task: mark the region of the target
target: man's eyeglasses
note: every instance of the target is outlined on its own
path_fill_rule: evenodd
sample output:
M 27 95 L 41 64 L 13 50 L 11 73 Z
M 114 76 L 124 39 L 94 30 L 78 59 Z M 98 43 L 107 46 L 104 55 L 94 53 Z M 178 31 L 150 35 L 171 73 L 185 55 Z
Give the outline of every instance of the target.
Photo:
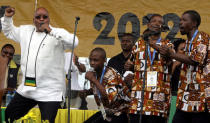
M 47 19 L 49 17 L 46 15 L 42 15 L 44 16 L 39 15 L 34 17 L 37 19 L 41 19 L 42 16 L 43 19 Z
M 3 53 L 7 55 L 8 53 L 11 57 L 12 55 L 13 57 L 14 53 L 11 53 L 7 51 L 3 51 Z

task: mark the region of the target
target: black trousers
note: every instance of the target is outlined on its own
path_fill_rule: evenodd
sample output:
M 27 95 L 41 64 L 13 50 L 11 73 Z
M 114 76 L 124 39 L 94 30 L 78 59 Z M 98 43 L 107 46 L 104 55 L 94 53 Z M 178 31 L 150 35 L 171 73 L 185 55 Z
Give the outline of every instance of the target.
M 124 113 L 119 116 L 114 116 L 113 115 L 112 120 L 113 121 L 109 122 L 103 119 L 103 117 L 100 111 L 96 113 L 84 122 L 85 123 L 128 123 L 128 121 L 127 114 Z
M 160 116 L 146 115 L 142 115 L 142 119 L 141 123 L 166 123 L 167 122 L 166 118 Z M 140 115 L 141 114 L 129 114 L 130 119 L 130 123 L 139 123 Z
M 205 112 L 194 113 L 192 112 L 185 112 L 178 109 L 177 109 L 173 119 L 173 123 L 210 123 L 210 115 L 207 111 Z
M 40 109 L 41 115 L 41 119 L 45 121 L 45 120 L 49 120 L 50 123 L 54 123 L 57 112 L 60 105 L 60 102 L 53 101 L 51 102 L 41 102 L 37 101 L 27 98 L 24 97 L 17 93 L 16 93 L 14 97 L 11 101 L 7 107 L 5 111 L 5 119 L 7 123 L 13 123 L 13 121 L 18 119 L 22 117 L 28 113 L 30 109 L 34 107 L 37 103 Z

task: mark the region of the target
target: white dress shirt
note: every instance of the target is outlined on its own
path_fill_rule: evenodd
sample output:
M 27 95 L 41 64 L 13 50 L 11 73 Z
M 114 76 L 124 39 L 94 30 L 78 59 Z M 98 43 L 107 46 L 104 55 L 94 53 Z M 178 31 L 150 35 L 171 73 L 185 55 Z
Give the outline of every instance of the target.
M 66 86 L 65 82 L 64 59 L 64 53 L 65 49 L 71 49 L 73 46 L 73 37 L 74 35 L 61 28 L 55 28 L 50 26 L 52 30 L 46 37 L 46 32 L 37 32 L 35 25 L 22 25 L 19 27 L 13 26 L 13 21 L 11 17 L 2 17 L 1 20 L 2 26 L 2 30 L 7 38 L 8 38 L 20 43 L 21 51 L 21 69 L 23 73 L 23 77 L 21 85 L 18 88 L 17 92 L 23 96 L 38 101 L 62 101 L 62 96 L 64 96 Z M 25 76 L 32 77 L 36 78 L 36 87 L 26 86 L 24 85 L 25 81 Z M 74 47 L 78 46 L 78 39 L 79 38 L 75 37 L 75 43 Z

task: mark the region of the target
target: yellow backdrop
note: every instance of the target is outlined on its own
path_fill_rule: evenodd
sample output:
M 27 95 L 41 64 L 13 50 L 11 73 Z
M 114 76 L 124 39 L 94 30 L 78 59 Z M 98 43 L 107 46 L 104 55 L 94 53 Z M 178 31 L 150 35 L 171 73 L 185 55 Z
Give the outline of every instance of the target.
M 75 50 L 77 55 L 80 56 L 87 57 L 91 49 L 98 46 L 105 48 L 108 57 L 111 57 L 122 51 L 121 50 L 120 43 L 117 32 L 119 27 L 122 29 L 123 26 L 126 27 L 124 32 L 132 32 L 133 28 L 140 29 L 140 34 L 147 27 L 141 23 L 144 16 L 150 13 L 158 13 L 162 15 L 165 15 L 169 13 L 174 13 L 179 16 L 186 10 L 193 9 L 199 12 L 202 18 L 200 29 L 201 30 L 206 32 L 210 32 L 209 16 L 210 12 L 210 0 L 146 0 L 37 0 L 37 6 L 40 7 L 42 6 L 47 8 L 49 11 L 51 19 L 51 25 L 55 27 L 60 27 L 64 28 L 73 33 L 74 29 L 75 21 L 75 17 L 78 16 L 82 19 L 79 21 L 77 35 L 79 38 L 79 46 Z M 0 0 L 0 6 L 9 5 L 15 7 L 16 13 L 14 17 L 14 21 L 15 25 L 32 24 L 32 20 L 35 7 L 35 0 Z M 131 13 L 136 16 L 140 23 L 139 24 L 141 25 L 132 27 L 133 24 L 129 21 L 125 22 L 124 25 L 119 25 L 120 22 L 124 22 L 122 20 L 120 21 L 126 13 Z M 95 41 L 107 24 L 111 24 L 107 30 L 105 31 L 108 35 L 104 37 L 111 37 L 111 43 L 106 39 L 98 44 L 94 44 Z M 16 50 L 16 54 L 20 54 L 19 44 L 15 43 L 10 40 L 6 39 L 4 35 L 1 32 L 0 37 L 0 47 L 4 44 L 9 42 L 15 45 Z M 106 20 L 97 21 L 93 22 L 96 15 L 103 12 L 107 12 L 103 14 L 107 17 L 107 13 L 112 16 L 111 20 Z M 171 26 L 173 26 L 173 22 L 167 23 Z M 93 26 L 97 24 L 97 29 Z M 179 33 L 176 37 L 180 37 Z M 98 16 L 99 20 L 100 20 L 100 16 Z M 99 26 L 101 21 L 101 27 Z

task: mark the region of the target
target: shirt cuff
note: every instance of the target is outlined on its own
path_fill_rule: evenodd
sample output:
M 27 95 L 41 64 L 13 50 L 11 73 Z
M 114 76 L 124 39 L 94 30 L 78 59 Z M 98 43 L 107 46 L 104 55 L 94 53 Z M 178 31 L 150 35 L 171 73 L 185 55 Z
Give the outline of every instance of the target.
M 59 40 L 59 39 L 63 38 L 59 35 L 58 35 L 55 29 L 51 28 L 51 30 L 49 34 L 50 35 L 54 37 Z
M 8 17 L 4 15 L 1 19 L 3 21 L 7 22 L 12 23 L 12 17 Z
M 124 82 L 124 78 L 130 74 L 135 74 L 131 71 L 126 71 L 123 75 L 123 78 L 122 78 Z

